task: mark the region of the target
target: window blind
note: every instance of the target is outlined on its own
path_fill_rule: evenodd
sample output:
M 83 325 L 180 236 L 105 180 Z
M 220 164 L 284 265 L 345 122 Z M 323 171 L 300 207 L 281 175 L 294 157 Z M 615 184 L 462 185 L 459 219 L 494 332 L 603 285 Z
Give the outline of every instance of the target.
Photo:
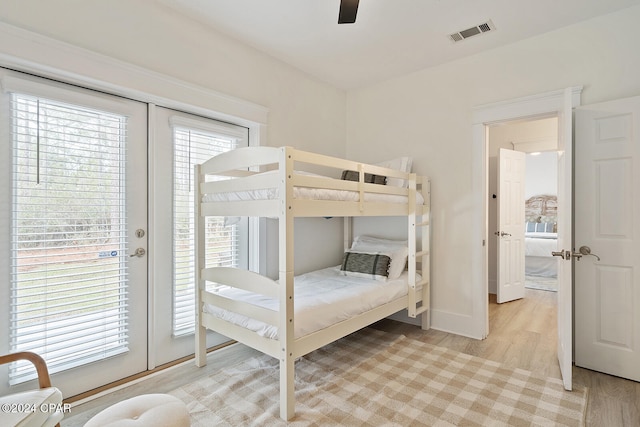
M 214 156 L 238 147 L 238 138 L 207 132 L 194 128 L 179 126 L 173 126 L 174 152 L 174 272 L 173 335 L 177 336 L 193 333 L 195 326 L 195 291 L 194 194 L 194 166 L 203 162 Z M 238 267 L 241 248 L 238 225 L 226 225 L 223 217 L 207 217 L 206 226 L 206 236 L 207 254 L 206 263 L 208 267 L 219 266 Z
M 125 192 L 126 117 L 106 112 L 26 95 L 11 94 L 12 141 L 13 147 L 11 274 L 10 319 L 10 351 L 33 351 L 45 357 L 51 374 L 128 351 L 127 242 Z M 35 369 L 29 364 L 14 363 L 10 369 L 10 383 L 15 384 L 35 377 Z

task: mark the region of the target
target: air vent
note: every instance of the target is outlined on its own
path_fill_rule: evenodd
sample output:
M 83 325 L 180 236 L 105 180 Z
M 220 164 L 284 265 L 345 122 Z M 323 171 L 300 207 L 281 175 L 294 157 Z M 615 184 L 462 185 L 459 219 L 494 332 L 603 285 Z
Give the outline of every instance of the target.
M 485 33 L 496 29 L 491 19 L 489 21 L 467 29 L 454 33 L 450 34 L 450 39 L 454 42 L 458 42 L 477 35 Z

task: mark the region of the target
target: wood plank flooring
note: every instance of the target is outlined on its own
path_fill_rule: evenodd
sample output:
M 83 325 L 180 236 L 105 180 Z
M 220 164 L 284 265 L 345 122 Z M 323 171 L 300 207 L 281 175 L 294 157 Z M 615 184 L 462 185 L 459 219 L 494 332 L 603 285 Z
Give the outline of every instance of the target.
M 435 330 L 423 331 L 417 327 L 391 320 L 383 320 L 371 326 L 375 328 L 400 334 L 429 343 L 502 363 L 508 366 L 530 370 L 546 376 L 560 378 L 560 373 L 556 356 L 557 331 L 556 326 L 556 293 L 538 290 L 527 289 L 524 299 L 498 305 L 495 301 L 495 297 L 490 295 L 490 333 L 486 340 L 477 340 Z M 217 351 L 205 368 L 196 368 L 191 360 L 125 388 L 73 407 L 61 424 L 62 427 L 74 427 L 81 426 L 96 413 L 114 403 L 139 394 L 168 392 L 200 376 L 256 355 L 256 351 L 238 344 Z M 589 388 L 589 396 L 586 425 L 597 427 L 640 426 L 640 383 L 618 378 L 584 369 L 573 367 L 574 385 L 583 385 Z

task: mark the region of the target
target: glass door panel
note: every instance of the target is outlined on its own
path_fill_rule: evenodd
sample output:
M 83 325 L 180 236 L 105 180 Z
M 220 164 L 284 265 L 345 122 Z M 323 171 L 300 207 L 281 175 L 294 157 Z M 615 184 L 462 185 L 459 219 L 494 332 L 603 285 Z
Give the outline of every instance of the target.
M 145 370 L 147 355 L 147 264 L 145 256 L 129 256 L 138 249 L 146 251 L 146 239 L 136 237 L 136 229 L 146 230 L 147 201 L 146 188 L 146 105 L 29 77 L 25 78 L 3 71 L 2 109 L 7 113 L 2 119 L 3 169 L 11 171 L 2 175 L 2 202 L 11 208 L 1 212 L 2 222 L 10 225 L 2 230 L 2 263 L 0 269 L 3 279 L 2 300 L 7 302 L 7 314 L 1 321 L 4 339 L 1 344 L 3 352 L 32 351 L 41 355 L 47 362 L 54 384 L 68 397 Z M 1 390 L 23 388 L 36 377 L 31 364 L 14 363 L 1 373 Z

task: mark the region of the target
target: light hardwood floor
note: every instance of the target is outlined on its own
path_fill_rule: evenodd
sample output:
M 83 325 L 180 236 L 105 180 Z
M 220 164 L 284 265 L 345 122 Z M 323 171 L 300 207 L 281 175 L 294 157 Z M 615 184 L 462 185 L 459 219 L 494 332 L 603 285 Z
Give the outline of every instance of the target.
M 502 363 L 508 366 L 530 370 L 546 376 L 560 378 L 560 373 L 556 357 L 556 294 L 551 292 L 527 289 L 524 299 L 500 305 L 496 304 L 494 296 L 490 296 L 490 333 L 487 339 L 481 341 L 434 330 L 422 331 L 418 327 L 390 320 L 384 320 L 373 325 L 374 328 L 400 334 L 436 345 Z M 62 427 L 74 427 L 81 426 L 96 413 L 114 403 L 138 394 L 168 392 L 200 376 L 256 355 L 256 351 L 235 343 L 235 345 L 216 351 L 214 357 L 210 355 L 208 365 L 200 370 L 190 361 L 162 372 L 128 387 L 73 407 L 61 424 Z M 588 387 L 587 426 L 601 427 L 640 426 L 640 383 L 626 380 L 579 368 L 573 367 L 574 385 Z

